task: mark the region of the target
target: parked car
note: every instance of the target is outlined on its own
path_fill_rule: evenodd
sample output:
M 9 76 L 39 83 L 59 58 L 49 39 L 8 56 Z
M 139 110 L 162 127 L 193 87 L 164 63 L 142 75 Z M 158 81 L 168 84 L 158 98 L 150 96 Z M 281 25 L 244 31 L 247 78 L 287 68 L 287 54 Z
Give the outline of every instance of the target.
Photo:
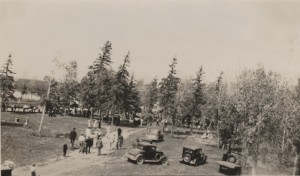
M 129 153 L 126 154 L 128 161 L 134 161 L 138 164 L 142 164 L 146 162 L 159 163 L 166 165 L 168 164 L 168 159 L 166 155 L 161 151 L 156 150 L 157 147 L 154 145 L 147 143 L 138 143 L 136 147 L 137 148 L 132 149 Z
M 206 163 L 207 159 L 207 155 L 206 155 L 202 152 L 202 148 L 201 148 L 198 146 L 185 146 L 184 148 L 183 146 L 182 157 L 180 161 L 181 163 L 195 165 L 193 166 L 198 166 L 198 165 Z
M 248 169 L 247 156 L 244 155 L 238 152 L 230 152 L 230 151 L 224 154 L 223 153 L 222 161 L 217 161 L 217 162 L 219 165 L 219 172 L 232 175 L 241 175 L 242 170 L 242 168 L 247 169 Z
M 152 141 L 162 141 L 164 140 L 164 136 L 160 130 L 154 129 L 150 131 L 150 133 L 146 135 L 146 138 Z

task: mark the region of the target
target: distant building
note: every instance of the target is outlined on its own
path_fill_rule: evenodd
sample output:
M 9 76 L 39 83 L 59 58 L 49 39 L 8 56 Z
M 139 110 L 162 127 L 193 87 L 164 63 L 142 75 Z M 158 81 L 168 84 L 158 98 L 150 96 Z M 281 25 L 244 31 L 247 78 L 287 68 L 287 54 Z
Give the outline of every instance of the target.
M 28 93 L 30 94 L 25 94 L 22 96 L 22 93 L 20 91 L 16 91 L 15 90 L 14 95 L 17 99 L 21 99 L 21 96 L 22 98 L 22 100 L 36 100 L 36 101 L 40 100 L 40 97 L 36 95 L 32 94 Z

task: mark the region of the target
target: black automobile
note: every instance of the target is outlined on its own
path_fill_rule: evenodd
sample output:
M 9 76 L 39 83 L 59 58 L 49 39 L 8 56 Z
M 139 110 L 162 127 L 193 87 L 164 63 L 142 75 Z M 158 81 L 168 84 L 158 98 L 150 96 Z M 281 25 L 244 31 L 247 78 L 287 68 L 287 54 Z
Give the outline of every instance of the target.
M 207 155 L 206 155 L 202 152 L 202 148 L 201 148 L 198 146 L 185 146 L 184 148 L 183 146 L 182 157 L 180 161 L 181 163 L 195 165 L 193 166 L 198 166 L 198 165 L 206 163 L 207 159 Z
M 136 147 L 137 148 L 132 149 L 129 153 L 126 154 L 128 161 L 134 161 L 138 164 L 142 164 L 146 162 L 159 163 L 166 165 L 168 164 L 168 159 L 166 155 L 161 151 L 156 150 L 157 147 L 154 145 L 147 143 L 138 143 Z
M 217 162 L 219 165 L 219 172 L 232 175 L 241 175 L 242 169 L 243 168 L 245 172 L 248 172 L 250 169 L 249 164 L 247 161 L 247 156 L 239 152 L 228 152 L 224 154 L 223 153 L 222 161 L 217 161 Z
M 164 140 L 164 136 L 160 130 L 154 129 L 152 130 L 151 130 L 149 134 L 146 135 L 146 138 L 152 141 L 156 141 L 157 142 L 162 141 Z

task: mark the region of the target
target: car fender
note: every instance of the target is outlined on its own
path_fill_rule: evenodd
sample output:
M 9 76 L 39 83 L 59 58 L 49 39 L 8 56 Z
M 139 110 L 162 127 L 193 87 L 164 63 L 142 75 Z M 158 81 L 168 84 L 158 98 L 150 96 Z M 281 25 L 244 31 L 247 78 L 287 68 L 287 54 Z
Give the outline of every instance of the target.
M 135 156 L 134 159 L 135 161 L 138 157 L 143 156 L 143 154 L 139 154 Z
M 167 158 L 168 159 L 166 155 L 164 154 L 162 154 L 162 155 L 159 160 L 159 161 L 163 159 L 163 158 Z

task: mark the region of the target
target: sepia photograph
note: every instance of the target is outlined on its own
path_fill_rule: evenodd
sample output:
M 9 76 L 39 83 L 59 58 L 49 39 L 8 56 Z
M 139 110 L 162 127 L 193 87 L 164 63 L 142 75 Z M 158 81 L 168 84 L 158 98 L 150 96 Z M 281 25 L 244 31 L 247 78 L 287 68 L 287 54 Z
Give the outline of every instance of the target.
M 300 0 L 0 0 L 0 66 L 1 176 L 177 176 L 282 175 L 292 176 L 300 175 Z

